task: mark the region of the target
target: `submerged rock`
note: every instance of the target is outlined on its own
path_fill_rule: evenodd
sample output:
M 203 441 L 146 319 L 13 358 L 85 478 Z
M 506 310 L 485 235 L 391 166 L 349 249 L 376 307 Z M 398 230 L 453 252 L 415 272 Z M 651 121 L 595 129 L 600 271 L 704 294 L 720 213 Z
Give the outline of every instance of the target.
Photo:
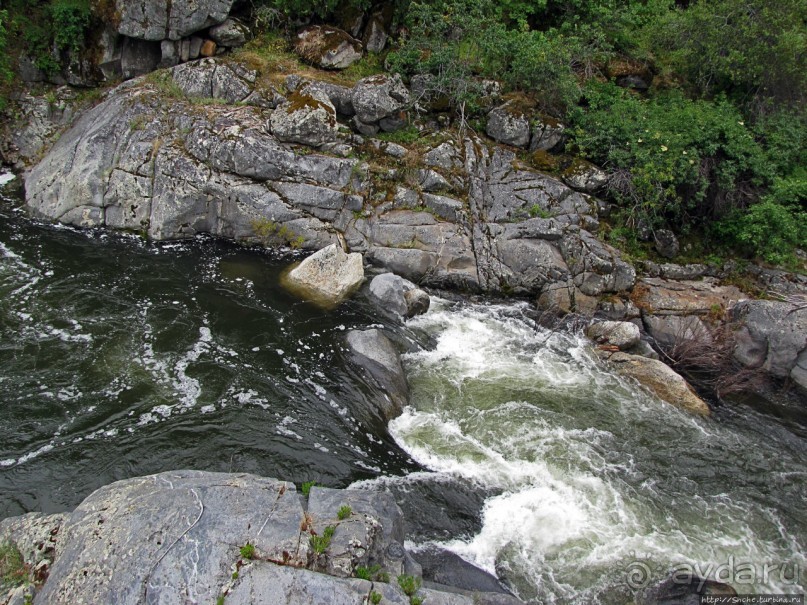
M 702 598 L 706 596 L 723 597 L 737 596 L 736 590 L 729 585 L 716 581 L 698 577 L 693 575 L 685 576 L 676 575 L 641 591 L 635 596 L 635 605 L 699 605 L 707 601 Z
M 362 255 L 358 253 L 347 254 L 337 244 L 333 244 L 320 250 L 303 261 L 288 273 L 285 280 L 287 287 L 317 302 L 327 305 L 335 305 L 347 298 L 364 280 L 364 273 Z

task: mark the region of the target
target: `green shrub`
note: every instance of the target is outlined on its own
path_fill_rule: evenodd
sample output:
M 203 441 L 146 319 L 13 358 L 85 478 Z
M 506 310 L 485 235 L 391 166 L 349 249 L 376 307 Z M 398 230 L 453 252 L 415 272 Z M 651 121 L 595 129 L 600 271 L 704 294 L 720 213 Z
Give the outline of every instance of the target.
M 301 492 L 303 496 L 308 497 L 310 492 L 311 488 L 318 485 L 316 481 L 310 481 L 302 483 L 301 488 Z
M 753 255 L 775 264 L 785 264 L 793 261 L 793 252 L 796 247 L 807 248 L 807 213 L 792 206 L 787 206 L 766 199 L 745 211 L 738 211 L 719 225 L 718 229 L 723 236 L 733 240 L 737 246 Z
M 591 84 L 586 88 L 587 111 L 578 111 L 573 117 L 572 133 L 575 145 L 581 154 L 604 167 L 611 173 L 610 194 L 627 209 L 634 220 L 642 219 L 656 225 L 673 219 L 684 230 L 707 219 L 719 218 L 753 201 L 761 187 L 771 181 L 772 171 L 764 153 L 738 110 L 723 97 L 713 101 L 690 101 L 675 91 L 644 100 L 612 84 Z
M 398 576 L 397 580 L 399 586 L 405 595 L 412 597 L 419 589 L 421 585 L 421 581 L 419 577 L 404 574 Z
M 370 596 L 370 600 L 372 604 L 373 605 L 379 605 L 382 599 L 382 595 L 376 591 L 371 591 Z
M 92 14 L 88 0 L 53 0 L 50 7 L 53 22 L 54 42 L 57 48 L 61 50 L 70 50 L 77 53 L 84 47 L 86 33 L 90 25 Z

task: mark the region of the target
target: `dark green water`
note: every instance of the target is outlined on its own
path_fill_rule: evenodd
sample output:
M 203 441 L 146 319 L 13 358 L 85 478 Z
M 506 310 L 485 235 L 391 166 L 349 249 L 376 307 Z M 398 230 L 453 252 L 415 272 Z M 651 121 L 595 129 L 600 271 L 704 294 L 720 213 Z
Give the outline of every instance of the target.
M 382 473 L 401 473 L 412 466 L 371 410 L 373 396 L 345 362 L 342 344 L 345 330 L 379 322 L 359 300 L 327 312 L 286 294 L 278 285 L 279 272 L 289 263 L 258 250 L 247 250 L 213 240 L 157 245 L 101 232 L 89 233 L 34 224 L 20 215 L 7 198 L 0 212 L 0 518 L 33 510 L 60 511 L 74 506 L 93 490 L 114 480 L 175 468 L 250 472 L 299 482 L 310 480 L 337 487 Z

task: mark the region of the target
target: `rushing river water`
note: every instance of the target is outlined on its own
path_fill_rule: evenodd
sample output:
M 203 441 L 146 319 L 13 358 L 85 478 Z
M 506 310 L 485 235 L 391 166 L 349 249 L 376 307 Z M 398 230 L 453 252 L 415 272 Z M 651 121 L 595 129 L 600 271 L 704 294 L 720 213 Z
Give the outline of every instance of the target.
M 430 346 L 405 356 L 413 404 L 386 429 L 371 409 L 374 393 L 347 361 L 342 345 L 345 330 L 379 324 L 377 314 L 359 298 L 327 312 L 284 293 L 277 281 L 285 262 L 266 253 L 203 239 L 181 244 L 147 244 L 136 238 L 42 226 L 28 221 L 6 200 L 0 208 L 0 518 L 32 510 L 56 511 L 72 507 L 94 489 L 113 480 L 175 468 L 249 472 L 291 480 L 390 489 L 407 511 L 413 548 L 435 541 L 508 580 L 523 597 L 549 603 L 626 603 L 635 588 L 674 570 L 690 570 L 727 581 L 741 592 L 804 592 L 807 532 L 807 438 L 804 431 L 743 407 L 721 407 L 712 419 L 694 418 L 658 401 L 603 370 L 583 340 L 571 332 L 551 332 L 534 323 L 525 304 L 474 305 L 435 300 L 430 313 L 410 321 L 406 330 Z

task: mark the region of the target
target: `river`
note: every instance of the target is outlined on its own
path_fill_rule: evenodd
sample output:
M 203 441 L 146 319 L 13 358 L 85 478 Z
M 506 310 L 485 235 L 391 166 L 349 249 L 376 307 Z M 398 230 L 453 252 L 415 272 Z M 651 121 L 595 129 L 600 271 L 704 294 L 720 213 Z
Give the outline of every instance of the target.
M 387 428 L 371 410 L 375 393 L 348 362 L 342 345 L 345 330 L 386 324 L 360 296 L 328 312 L 292 297 L 277 284 L 289 257 L 203 238 L 181 243 L 147 243 L 138 237 L 54 227 L 30 221 L 18 210 L 19 198 L 6 193 L 0 213 L 0 518 L 35 510 L 50 512 L 72 508 L 94 489 L 115 480 L 175 468 L 249 472 L 293 481 L 389 490 L 397 496 L 410 520 L 409 545 L 416 549 L 434 542 L 507 579 L 522 597 L 546 603 L 626 603 L 633 591 L 674 571 L 689 570 L 727 581 L 741 592 L 804 592 L 807 532 L 807 435 L 803 428 L 743 406 L 720 406 L 712 419 L 695 418 L 664 404 L 606 371 L 577 332 L 541 328 L 527 303 L 467 303 L 434 299 L 430 313 L 409 321 L 404 336 L 429 345 L 403 357 L 412 389 L 412 405 Z

